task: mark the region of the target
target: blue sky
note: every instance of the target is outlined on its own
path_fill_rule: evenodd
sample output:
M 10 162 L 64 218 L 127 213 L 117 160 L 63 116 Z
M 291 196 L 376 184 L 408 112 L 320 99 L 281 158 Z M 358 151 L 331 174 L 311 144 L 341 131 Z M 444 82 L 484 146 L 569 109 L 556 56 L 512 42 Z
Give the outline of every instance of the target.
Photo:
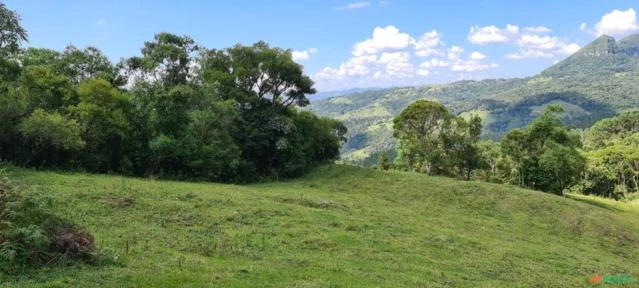
M 91 0 L 38 1 L 34 0 L 0 0 L 21 15 L 30 36 L 30 46 L 62 49 L 70 43 L 82 48 L 91 45 L 98 47 L 115 62 L 122 58 L 137 55 L 144 41 L 152 39 L 157 31 L 191 35 L 199 44 L 209 48 L 225 48 L 237 43 L 251 44 L 261 39 L 274 46 L 295 50 L 294 56 L 316 82 L 320 92 L 358 87 L 381 87 L 444 83 L 464 79 L 504 78 L 534 75 L 602 34 L 620 37 L 639 32 L 639 23 L 637 17 L 638 1 L 596 1 L 540 0 L 527 3 L 520 1 L 402 1 L 398 0 L 344 1 L 249 1 L 245 0 L 225 1 L 190 0 L 186 1 L 144 0 Z

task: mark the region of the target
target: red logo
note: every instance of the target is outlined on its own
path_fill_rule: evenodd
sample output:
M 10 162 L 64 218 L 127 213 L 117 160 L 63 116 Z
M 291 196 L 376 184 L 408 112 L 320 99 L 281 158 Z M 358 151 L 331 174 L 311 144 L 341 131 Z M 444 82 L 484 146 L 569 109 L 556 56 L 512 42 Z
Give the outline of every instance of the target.
M 589 283 L 592 284 L 597 284 L 603 281 L 603 276 L 601 275 L 596 275 L 589 278 Z

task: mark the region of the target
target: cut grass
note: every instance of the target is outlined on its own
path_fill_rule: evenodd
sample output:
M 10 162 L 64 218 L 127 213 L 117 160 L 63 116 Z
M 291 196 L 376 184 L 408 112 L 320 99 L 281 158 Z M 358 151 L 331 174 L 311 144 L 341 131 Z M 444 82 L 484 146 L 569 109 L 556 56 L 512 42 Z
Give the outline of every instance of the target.
M 70 267 L 49 267 L 18 276 L 2 276 L 3 287 L 390 287 L 584 287 L 589 276 L 626 273 L 639 277 L 639 219 L 633 214 L 603 208 L 579 201 L 510 186 L 471 182 L 399 172 L 382 172 L 347 166 L 332 165 L 319 168 L 299 180 L 243 186 L 146 180 L 112 176 L 51 172 L 36 172 L 8 167 L 9 176 L 26 184 L 41 186 L 36 193 L 45 193 L 54 198 L 58 215 L 80 224 L 94 235 L 100 253 L 114 259 L 110 263 L 97 266 L 80 264 Z

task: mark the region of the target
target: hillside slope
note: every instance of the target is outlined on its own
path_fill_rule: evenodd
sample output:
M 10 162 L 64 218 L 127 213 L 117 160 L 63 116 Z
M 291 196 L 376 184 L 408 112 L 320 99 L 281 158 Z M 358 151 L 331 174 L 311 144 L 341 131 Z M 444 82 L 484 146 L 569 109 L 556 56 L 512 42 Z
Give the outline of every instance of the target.
M 242 186 L 171 182 L 69 173 L 39 172 L 9 168 L 8 175 L 26 184 L 36 185 L 34 191 L 54 197 L 57 213 L 82 225 L 94 235 L 102 254 L 114 260 L 98 266 L 53 267 L 36 271 L 21 277 L 2 277 L 3 287 L 275 287 L 583 287 L 590 276 L 626 273 L 639 277 L 639 218 L 636 214 L 607 209 L 565 198 L 503 185 L 470 182 L 399 172 L 381 172 L 346 166 L 325 166 L 296 181 Z
M 318 114 L 341 119 L 349 129 L 349 141 L 343 149 L 343 159 L 349 162 L 367 165 L 374 163 L 379 152 L 394 150 L 394 141 L 392 137 L 392 118 L 416 99 L 429 99 L 441 102 L 454 112 L 459 114 L 470 113 L 482 116 L 484 120 L 486 137 L 497 137 L 512 129 L 526 126 L 549 104 L 560 104 L 566 109 L 565 120 L 567 124 L 579 127 L 587 127 L 599 119 L 611 116 L 620 111 L 639 108 L 639 43 L 639 35 L 630 36 L 617 42 L 614 38 L 603 35 L 566 59 L 550 67 L 536 76 L 518 79 L 505 79 L 474 81 L 462 81 L 449 84 L 407 88 L 397 88 L 357 93 L 313 102 L 310 109 Z

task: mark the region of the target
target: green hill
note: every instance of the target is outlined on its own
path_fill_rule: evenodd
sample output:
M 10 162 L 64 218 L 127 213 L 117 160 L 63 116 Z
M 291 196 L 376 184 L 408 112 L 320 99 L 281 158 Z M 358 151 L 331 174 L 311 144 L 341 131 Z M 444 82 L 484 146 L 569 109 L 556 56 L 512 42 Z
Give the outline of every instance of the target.
M 547 104 L 560 104 L 566 109 L 565 120 L 568 125 L 579 127 L 587 127 L 599 119 L 611 116 L 620 111 L 639 108 L 639 42 L 639 35 L 634 35 L 617 42 L 613 37 L 602 36 L 566 59 L 550 67 L 541 73 L 532 77 L 513 79 L 498 79 L 478 81 L 463 81 L 447 84 L 405 88 L 394 88 L 369 92 L 362 92 L 313 102 L 311 110 L 319 114 L 333 117 L 342 120 L 349 129 L 349 141 L 343 149 L 343 160 L 366 165 L 374 164 L 380 152 L 394 150 L 391 119 L 416 99 L 429 99 L 439 101 L 458 114 L 476 114 L 483 117 L 485 127 L 484 136 L 496 139 L 511 129 L 527 126 Z
M 22 276 L 2 276 L 3 287 L 363 287 L 584 287 L 589 276 L 627 273 L 639 278 L 639 218 L 637 214 L 510 186 L 471 182 L 400 172 L 382 172 L 347 166 L 325 166 L 298 180 L 245 186 L 187 183 L 68 173 L 44 172 L 8 168 L 8 175 L 25 184 L 33 185 L 35 193 L 47 194 L 54 199 L 56 213 L 81 225 L 94 235 L 103 259 L 112 259 L 95 266 L 80 264 L 68 267 L 51 265 Z

